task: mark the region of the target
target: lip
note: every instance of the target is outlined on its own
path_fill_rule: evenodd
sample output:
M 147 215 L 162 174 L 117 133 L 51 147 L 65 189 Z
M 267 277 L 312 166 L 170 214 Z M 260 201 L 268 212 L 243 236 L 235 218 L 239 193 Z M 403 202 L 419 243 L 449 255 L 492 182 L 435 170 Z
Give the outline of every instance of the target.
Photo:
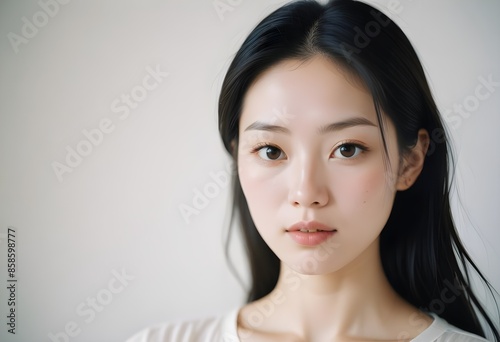
M 306 246 L 314 246 L 318 245 L 322 243 L 334 235 L 337 230 L 333 228 L 316 221 L 311 221 L 307 222 L 301 221 L 294 224 L 285 230 L 288 236 L 298 244 Z M 319 230 L 316 232 L 304 232 L 300 231 L 301 229 L 310 230 Z

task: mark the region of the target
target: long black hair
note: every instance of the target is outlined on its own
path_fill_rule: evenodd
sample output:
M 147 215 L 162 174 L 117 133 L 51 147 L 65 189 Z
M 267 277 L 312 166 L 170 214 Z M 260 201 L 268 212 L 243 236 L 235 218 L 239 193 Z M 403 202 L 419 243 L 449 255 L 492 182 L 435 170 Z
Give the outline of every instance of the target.
M 326 5 L 307 0 L 291 2 L 279 8 L 262 20 L 247 37 L 233 59 L 223 82 L 219 100 L 219 131 L 225 147 L 236 166 L 239 137 L 238 129 L 244 95 L 256 77 L 271 67 L 286 59 L 306 60 L 318 54 L 325 56 L 362 81 L 372 95 L 386 153 L 387 148 L 383 132 L 383 112 L 395 125 L 400 153 L 405 153 L 416 143 L 418 129 L 425 128 L 432 138 L 422 171 L 416 182 L 408 190 L 397 192 L 391 214 L 380 236 L 380 254 L 385 275 L 396 292 L 416 307 L 435 312 L 455 326 L 484 337 L 485 333 L 479 319 L 480 314 L 493 333 L 496 341 L 500 341 L 500 335 L 493 321 L 471 289 L 469 271 L 474 270 L 487 287 L 494 299 L 493 289 L 469 256 L 458 236 L 451 213 L 449 200 L 453 162 L 446 131 L 428 85 L 425 74 L 415 50 L 401 29 L 383 13 L 365 3 L 349 0 L 332 0 Z M 260 236 L 250 215 L 235 166 L 232 182 L 233 196 L 230 225 L 237 218 L 246 245 L 252 277 L 247 302 L 256 300 L 270 293 L 276 285 L 280 270 L 280 261 Z M 225 244 L 227 256 L 229 237 Z

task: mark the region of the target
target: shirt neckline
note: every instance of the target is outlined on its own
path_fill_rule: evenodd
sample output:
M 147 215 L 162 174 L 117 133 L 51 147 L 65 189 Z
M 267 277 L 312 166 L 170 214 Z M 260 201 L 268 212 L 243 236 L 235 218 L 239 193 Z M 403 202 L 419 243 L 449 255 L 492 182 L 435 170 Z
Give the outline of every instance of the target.
M 446 331 L 448 327 L 448 323 L 436 314 L 432 312 L 427 312 L 427 314 L 433 318 L 432 323 L 423 331 L 417 336 L 410 341 L 413 342 L 427 342 L 436 340 L 440 336 Z M 225 333 L 223 341 L 241 342 L 237 330 L 237 320 L 239 311 L 242 307 L 236 307 L 229 311 L 223 324 L 224 328 L 223 330 Z
M 446 331 L 448 327 L 448 323 L 436 314 L 432 312 L 427 312 L 433 319 L 432 323 L 423 331 L 413 339 L 412 338 L 411 342 L 423 342 L 434 341 Z

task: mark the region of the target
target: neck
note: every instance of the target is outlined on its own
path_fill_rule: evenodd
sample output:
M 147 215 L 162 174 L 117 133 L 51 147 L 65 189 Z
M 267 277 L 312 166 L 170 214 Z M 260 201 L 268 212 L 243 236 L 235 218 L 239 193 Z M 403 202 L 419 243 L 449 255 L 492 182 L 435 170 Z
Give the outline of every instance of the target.
M 268 307 L 268 324 L 274 329 L 292 329 L 294 334 L 310 341 L 330 340 L 334 336 L 338 337 L 353 336 L 385 339 L 398 334 L 394 326 L 399 328 L 412 319 L 412 315 L 418 314 L 418 310 L 407 303 L 395 292 L 385 276 L 380 259 L 379 250 L 378 240 L 372 245 L 365 252 L 342 269 L 332 273 L 317 275 L 305 275 L 298 273 L 282 262 L 280 275 L 276 286 L 271 293 L 258 301 L 262 307 Z

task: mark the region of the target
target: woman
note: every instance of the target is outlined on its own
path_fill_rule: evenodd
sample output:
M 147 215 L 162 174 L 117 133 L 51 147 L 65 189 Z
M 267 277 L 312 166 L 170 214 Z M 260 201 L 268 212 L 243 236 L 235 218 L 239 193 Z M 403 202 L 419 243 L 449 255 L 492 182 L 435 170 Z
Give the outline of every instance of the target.
M 225 146 L 235 162 L 233 218 L 237 217 L 242 228 L 251 266 L 252 282 L 246 305 L 223 316 L 192 322 L 177 322 L 147 329 L 129 341 L 397 341 L 485 341 L 486 329 L 495 341 L 500 341 L 498 329 L 470 287 L 468 270 L 473 269 L 482 281 L 492 290 L 463 247 L 455 230 L 449 203 L 449 149 L 447 136 L 417 55 L 401 29 L 385 15 L 364 3 L 348 0 L 336 0 L 324 5 L 311 1 L 292 2 L 280 8 L 261 21 L 242 44 L 226 74 L 219 99 L 219 130 Z

